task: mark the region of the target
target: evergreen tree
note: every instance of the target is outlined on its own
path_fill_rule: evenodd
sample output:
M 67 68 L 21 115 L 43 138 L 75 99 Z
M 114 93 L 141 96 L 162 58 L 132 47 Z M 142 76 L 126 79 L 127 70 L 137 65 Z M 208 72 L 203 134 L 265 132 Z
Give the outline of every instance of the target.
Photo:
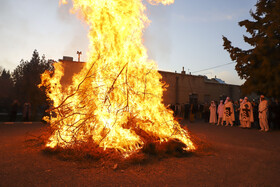
M 13 84 L 11 76 L 10 71 L 3 69 L 0 73 L 0 85 L 1 89 L 0 96 L 0 112 L 4 112 L 5 113 L 9 112 L 9 106 L 12 101 L 13 91 Z
M 244 36 L 244 41 L 253 47 L 247 50 L 243 50 L 237 47 L 233 47 L 231 43 L 227 38 L 223 36 L 224 44 L 224 49 L 228 51 L 232 60 L 237 62 L 235 68 L 240 78 L 246 80 L 242 87 L 243 92 L 248 94 L 249 93 L 256 92 L 260 94 L 264 94 L 271 97 L 280 98 L 280 91 L 279 87 L 280 83 L 280 0 L 259 0 L 256 4 L 256 12 L 250 11 L 253 21 L 245 20 L 239 22 L 239 26 L 245 27 L 250 36 Z
M 45 91 L 41 89 L 38 88 L 38 84 L 40 84 L 41 80 L 40 75 L 46 70 L 51 70 L 52 66 L 51 61 L 47 61 L 43 55 L 41 59 L 37 50 L 34 50 L 34 51 L 32 57 L 30 61 L 27 61 L 21 60 L 20 64 L 17 67 L 14 71 L 12 76 L 15 85 L 15 89 L 16 97 L 20 102 L 22 104 L 25 102 L 30 102 L 32 110 L 33 116 L 36 115 L 38 107 L 47 104 L 46 102 L 46 98 Z

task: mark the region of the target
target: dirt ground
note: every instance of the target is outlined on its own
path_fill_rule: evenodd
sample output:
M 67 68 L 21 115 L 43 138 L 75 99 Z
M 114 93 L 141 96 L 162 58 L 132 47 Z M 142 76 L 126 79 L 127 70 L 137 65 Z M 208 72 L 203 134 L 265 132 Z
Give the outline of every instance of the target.
M 64 160 L 54 155 L 46 154 L 40 150 L 40 145 L 37 146 L 31 135 L 40 135 L 43 124 L 39 123 L 27 124 L 20 123 L 12 124 L 0 124 L 0 186 L 280 186 L 280 131 L 260 132 L 256 129 L 243 129 L 236 127 L 227 127 L 215 126 L 204 122 L 190 123 L 182 122 L 182 124 L 188 124 L 187 127 L 192 135 L 199 141 L 200 150 L 195 153 L 182 157 L 154 158 L 146 162 L 134 163 L 123 165 L 119 165 L 113 162 L 85 161 Z

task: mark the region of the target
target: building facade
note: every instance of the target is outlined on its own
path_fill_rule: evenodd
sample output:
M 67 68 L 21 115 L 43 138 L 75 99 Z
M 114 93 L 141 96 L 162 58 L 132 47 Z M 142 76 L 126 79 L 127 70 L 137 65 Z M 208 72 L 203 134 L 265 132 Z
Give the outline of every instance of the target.
M 218 102 L 219 100 L 224 99 L 228 96 L 234 101 L 239 99 L 241 97 L 241 93 L 240 86 L 227 84 L 223 82 L 218 79 L 209 79 L 205 76 L 200 76 L 188 74 L 187 75 L 184 70 L 181 73 L 161 71 L 158 72 L 162 75 L 162 80 L 167 87 L 166 91 L 163 94 L 163 101 L 165 105 L 188 104 L 200 104 L 209 103 L 213 100 Z M 61 80 L 61 84 L 66 86 L 72 82 L 72 76 L 75 74 L 80 72 L 85 62 L 81 62 L 73 61 L 73 57 L 63 57 L 63 59 L 58 60 L 63 63 L 64 71 L 64 75 Z
M 200 76 L 185 74 L 183 70 L 182 73 L 178 73 L 159 71 L 162 76 L 162 81 L 168 85 L 167 89 L 164 93 L 163 98 L 165 104 L 174 104 L 172 105 L 179 104 L 196 103 L 198 104 L 209 103 L 213 100 L 217 102 L 222 99 L 224 100 L 228 95 L 233 101 L 237 100 L 241 97 L 241 93 L 240 86 L 236 85 L 233 85 L 222 83 L 216 79 L 209 79 L 205 76 Z

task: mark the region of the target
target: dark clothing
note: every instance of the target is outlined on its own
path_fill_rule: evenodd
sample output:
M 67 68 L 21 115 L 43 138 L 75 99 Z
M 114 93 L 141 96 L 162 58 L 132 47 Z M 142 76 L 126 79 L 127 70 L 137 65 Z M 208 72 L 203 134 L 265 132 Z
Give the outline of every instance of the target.
M 18 102 L 16 101 L 14 101 L 11 107 L 10 117 L 10 121 L 12 122 L 16 121 L 17 114 L 18 108 Z
M 29 103 L 25 103 L 23 107 L 23 121 L 29 121 L 30 120 L 31 112 L 31 104 Z

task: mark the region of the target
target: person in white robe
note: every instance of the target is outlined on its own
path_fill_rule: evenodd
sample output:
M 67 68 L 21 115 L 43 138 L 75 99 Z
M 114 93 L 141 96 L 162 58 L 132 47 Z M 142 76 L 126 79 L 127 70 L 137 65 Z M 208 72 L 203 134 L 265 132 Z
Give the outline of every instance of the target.
M 266 133 L 269 129 L 268 120 L 267 121 L 268 111 L 268 103 L 264 96 L 265 95 L 261 95 L 260 97 L 259 110 L 258 108 L 259 114 L 259 123 L 261 128 L 260 131 L 266 131 Z
M 224 111 L 223 120 L 226 121 L 226 125 L 227 127 L 230 123 L 231 126 L 233 126 L 233 121 L 235 121 L 234 111 L 233 107 L 233 103 L 231 101 L 229 97 L 227 97 L 224 105 Z
M 239 120 L 240 126 L 238 127 L 243 127 L 243 123 L 241 119 L 241 112 L 242 114 L 241 110 L 243 102 L 243 101 L 242 97 L 240 100 L 239 98 L 239 106 L 238 110 L 239 114 Z
M 240 108 L 241 108 L 241 114 L 240 114 L 241 116 L 240 121 L 242 125 L 239 127 L 247 128 L 251 128 L 251 123 L 255 122 L 254 121 L 253 114 L 253 108 L 250 102 L 249 102 L 247 97 L 245 97 L 243 102 Z
M 224 107 L 223 100 L 220 100 L 220 104 L 219 104 L 217 112 L 218 114 L 218 120 L 217 125 L 222 125 L 223 127 L 223 121 Z
M 217 122 L 216 109 L 216 105 L 214 101 L 211 101 L 211 104 L 209 108 L 210 112 L 210 114 L 209 123 L 214 124 L 218 123 Z

